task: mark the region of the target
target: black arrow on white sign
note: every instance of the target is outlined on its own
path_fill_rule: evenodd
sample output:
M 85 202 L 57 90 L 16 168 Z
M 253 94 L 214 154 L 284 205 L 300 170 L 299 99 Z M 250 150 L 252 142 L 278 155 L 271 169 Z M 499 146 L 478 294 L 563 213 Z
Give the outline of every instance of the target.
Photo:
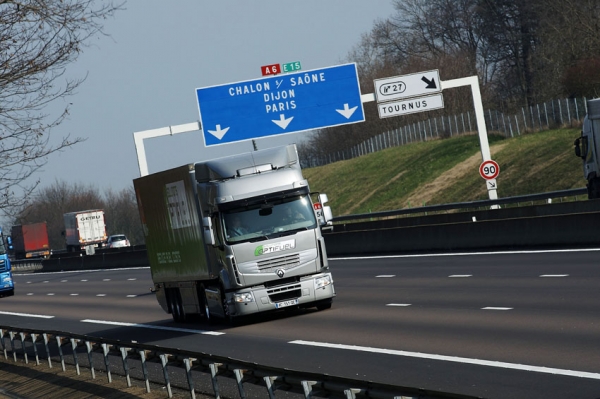
M 436 82 L 435 84 L 435 79 L 433 78 L 430 80 L 423 76 L 421 80 L 426 83 L 427 83 L 426 89 L 437 89 Z

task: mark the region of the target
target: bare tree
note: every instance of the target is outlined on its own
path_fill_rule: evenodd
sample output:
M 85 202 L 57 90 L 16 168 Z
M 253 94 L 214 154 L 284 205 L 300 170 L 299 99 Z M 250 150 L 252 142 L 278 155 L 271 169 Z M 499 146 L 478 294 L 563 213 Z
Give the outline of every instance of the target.
M 32 193 L 40 182 L 29 180 L 39 168 L 47 163 L 49 155 L 82 141 L 82 138 L 72 138 L 68 135 L 60 140 L 51 140 L 51 131 L 63 121 L 70 111 L 68 106 L 56 114 L 47 114 L 47 106 L 56 100 L 69 97 L 85 78 L 74 80 L 65 79 L 64 74 L 67 66 L 75 60 L 93 35 L 103 34 L 101 22 L 112 15 L 122 7 L 109 1 L 89 0 L 0 0 L 0 209 L 5 213 Z

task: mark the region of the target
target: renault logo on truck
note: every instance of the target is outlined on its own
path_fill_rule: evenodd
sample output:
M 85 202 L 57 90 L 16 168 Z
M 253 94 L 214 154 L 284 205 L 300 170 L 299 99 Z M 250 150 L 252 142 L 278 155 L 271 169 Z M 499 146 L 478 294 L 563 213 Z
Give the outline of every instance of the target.
M 283 278 L 285 273 L 286 272 L 282 269 L 278 269 L 276 272 L 276 273 L 279 278 Z

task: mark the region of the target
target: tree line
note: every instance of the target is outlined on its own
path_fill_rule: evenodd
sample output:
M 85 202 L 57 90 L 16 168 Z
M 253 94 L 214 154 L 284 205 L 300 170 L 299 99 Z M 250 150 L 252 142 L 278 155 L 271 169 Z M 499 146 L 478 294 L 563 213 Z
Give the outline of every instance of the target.
M 375 22 L 370 32 L 363 34 L 360 42 L 348 53 L 346 61 L 357 63 L 362 93 L 373 93 L 375 79 L 438 69 L 442 81 L 477 75 L 479 79 L 484 108 L 507 113 L 557 98 L 596 97 L 600 95 L 600 0 L 393 0 L 395 12 L 388 18 Z M 374 102 L 364 104 L 366 122 L 318 130 L 299 146 L 301 157 L 305 159 L 310 156 L 322 157 L 354 146 L 380 133 L 430 117 L 458 114 L 474 109 L 469 88 L 457 88 L 444 91 L 444 109 L 399 117 L 380 119 Z
M 12 221 L 11 225 L 27 224 L 31 223 L 46 222 L 51 250 L 60 250 L 65 249 L 64 224 L 63 216 L 65 213 L 95 209 L 103 209 L 105 213 L 105 220 L 108 235 L 125 233 L 132 245 L 144 244 L 145 242 L 133 187 L 117 192 L 111 190 L 101 193 L 96 187 L 79 184 L 69 184 L 63 181 L 55 181 L 51 186 L 39 189 L 20 207 Z

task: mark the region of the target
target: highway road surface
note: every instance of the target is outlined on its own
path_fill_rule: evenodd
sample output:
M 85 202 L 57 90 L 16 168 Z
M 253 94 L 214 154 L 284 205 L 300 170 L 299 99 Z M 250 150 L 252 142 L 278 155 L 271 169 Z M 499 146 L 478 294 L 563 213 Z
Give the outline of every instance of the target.
M 331 309 L 323 311 L 313 309 L 282 312 L 251 318 L 241 325 L 211 324 L 200 318 L 187 323 L 175 323 L 160 307 L 150 290 L 152 285 L 149 268 L 36 274 L 16 274 L 16 296 L 0 299 L 0 323 L 17 327 L 57 330 L 193 350 L 274 366 L 488 398 L 563 398 L 600 399 L 600 249 L 580 250 L 450 254 L 330 259 L 337 295 Z

